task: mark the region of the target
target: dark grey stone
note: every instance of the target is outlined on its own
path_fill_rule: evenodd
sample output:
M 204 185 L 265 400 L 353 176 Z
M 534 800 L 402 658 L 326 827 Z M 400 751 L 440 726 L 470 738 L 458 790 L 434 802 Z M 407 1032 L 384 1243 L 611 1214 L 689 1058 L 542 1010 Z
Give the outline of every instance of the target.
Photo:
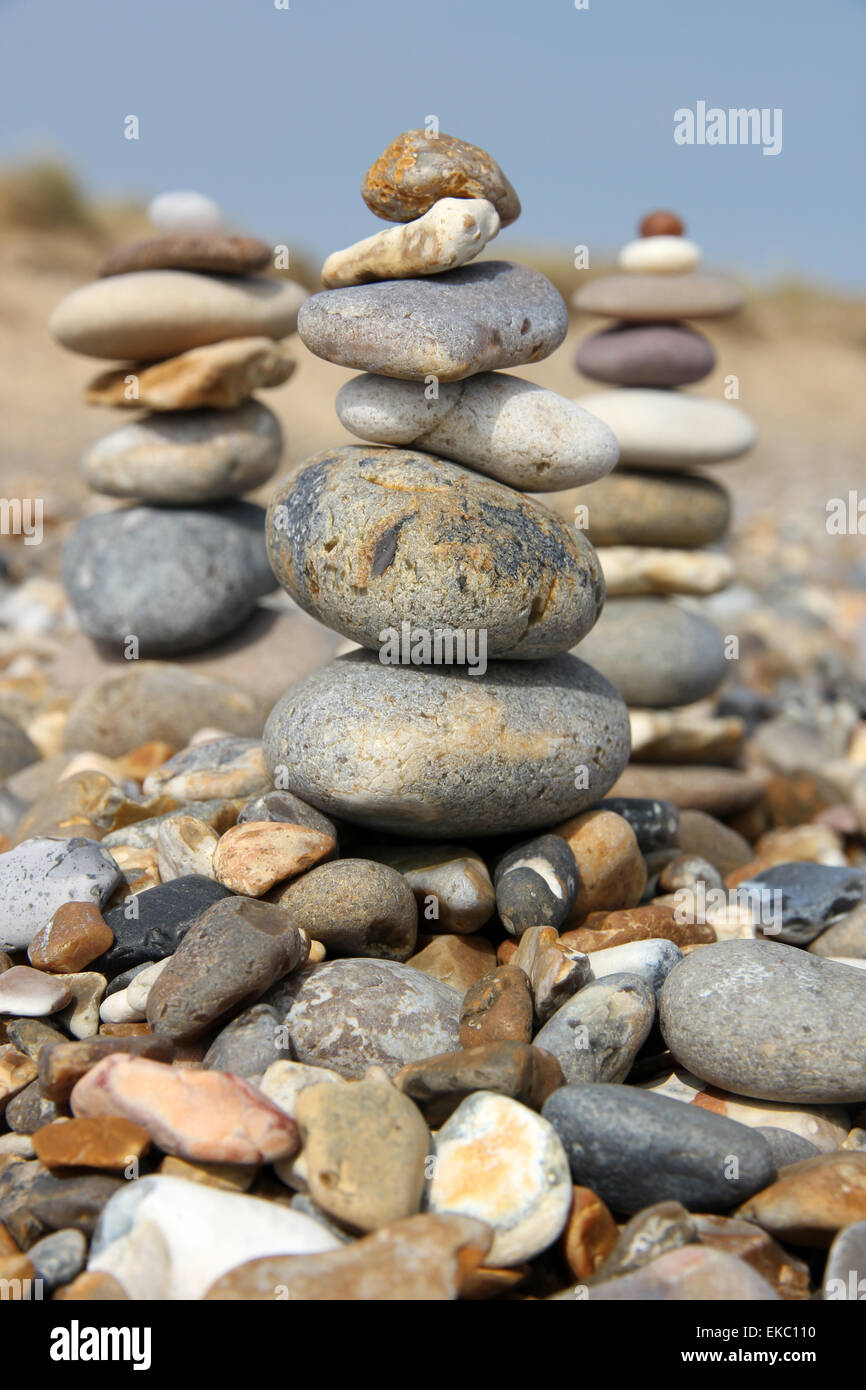
M 679 810 L 672 802 L 656 799 L 614 796 L 605 798 L 599 809 L 611 811 L 621 816 L 628 822 L 635 834 L 640 850 L 645 854 L 670 847 L 675 843 L 679 822 Z
M 530 926 L 551 926 L 557 929 L 567 920 L 577 894 L 578 872 L 573 853 L 566 841 L 559 836 L 547 834 L 511 849 L 497 864 L 494 875 L 497 908 L 501 921 L 510 934 L 519 937 Z
M 768 900 L 773 921 L 764 925 L 764 934 L 784 943 L 805 946 L 831 925 L 860 905 L 866 897 L 866 871 L 802 861 L 776 865 L 740 882 L 739 891 L 744 894 L 754 889 L 773 896 Z
M 187 931 L 202 914 L 217 901 L 233 896 L 228 889 L 205 876 L 187 875 L 143 891 L 108 911 L 104 918 L 116 937 L 114 945 L 87 968 L 111 977 L 134 966 L 161 959 L 174 953 Z

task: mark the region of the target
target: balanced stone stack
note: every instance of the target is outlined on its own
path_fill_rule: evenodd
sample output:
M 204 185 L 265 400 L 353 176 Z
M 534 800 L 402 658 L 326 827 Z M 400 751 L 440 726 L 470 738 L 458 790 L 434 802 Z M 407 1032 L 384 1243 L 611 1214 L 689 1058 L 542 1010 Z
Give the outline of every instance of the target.
M 728 492 L 718 483 L 692 470 L 738 457 L 754 446 L 756 434 L 749 416 L 728 401 L 695 396 L 680 389 L 705 379 L 716 365 L 713 347 L 687 320 L 725 316 L 741 308 L 742 296 L 734 284 L 699 271 L 700 249 L 685 237 L 683 223 L 674 214 L 658 212 L 643 219 L 640 238 L 624 246 L 618 259 L 623 273 L 593 281 L 576 293 L 578 310 L 610 317 L 617 322 L 581 342 L 575 365 L 585 375 L 615 388 L 580 397 L 580 404 L 606 422 L 618 437 L 622 467 L 566 503 L 578 504 L 577 520 L 598 548 L 610 600 L 598 627 L 578 650 L 613 682 L 630 706 L 634 760 L 673 764 L 724 764 L 736 757 L 743 730 L 739 719 L 715 717 L 708 701 L 729 670 L 722 634 L 700 611 L 701 599 L 724 588 L 734 576 L 731 561 L 719 548 L 731 518 Z M 658 770 L 645 775 L 632 767 L 621 791 L 675 796 L 683 804 L 703 797 L 704 773 L 697 765 L 660 784 Z
M 163 195 L 151 205 L 162 235 L 117 248 L 101 263 L 98 280 L 69 294 L 55 309 L 50 330 L 63 346 L 88 356 L 127 362 L 95 376 L 85 391 L 87 403 L 144 413 L 95 442 L 85 453 L 82 467 L 87 484 L 97 493 L 132 501 L 132 506 L 91 515 L 76 528 L 63 553 L 63 578 L 82 629 L 111 653 L 147 657 L 181 654 L 208 646 L 245 624 L 260 598 L 274 588 L 264 542 L 264 508 L 237 499 L 269 480 L 278 466 L 283 440 L 278 419 L 252 393 L 287 381 L 295 366 L 277 341 L 292 333 L 306 292 L 294 282 L 261 276 L 273 253 L 261 240 L 230 235 L 201 220 L 201 199 L 193 195 Z
M 498 370 L 542 360 L 564 341 L 567 309 L 552 283 L 533 269 L 499 260 L 470 264 L 491 238 L 520 215 L 515 191 L 488 153 L 449 136 L 413 131 L 399 136 L 365 174 L 361 193 L 374 214 L 398 224 L 328 258 L 322 274 L 327 289 L 306 301 L 297 319 L 300 338 L 320 358 L 364 372 L 341 387 L 336 410 L 345 428 L 368 443 L 325 450 L 277 488 L 268 515 L 268 548 L 277 579 L 305 611 L 363 648 L 346 653 L 291 688 L 273 709 L 265 733 L 265 753 L 277 781 L 320 809 L 371 828 L 424 838 L 498 834 L 550 825 L 596 803 L 619 776 L 629 751 L 627 711 L 610 683 L 568 651 L 584 638 L 602 610 L 605 583 L 591 542 L 526 495 L 595 482 L 614 467 L 618 450 L 611 429 L 573 402 Z

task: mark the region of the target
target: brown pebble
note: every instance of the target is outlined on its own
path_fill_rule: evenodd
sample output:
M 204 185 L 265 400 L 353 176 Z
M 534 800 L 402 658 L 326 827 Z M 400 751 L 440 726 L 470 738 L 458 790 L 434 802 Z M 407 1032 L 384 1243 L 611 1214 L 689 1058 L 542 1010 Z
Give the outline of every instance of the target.
M 497 964 L 508 964 L 512 962 L 518 948 L 518 942 L 512 937 L 508 937 L 499 944 L 496 954 Z
M 559 1248 L 573 1276 L 581 1282 L 592 1276 L 614 1247 L 619 1234 L 619 1229 L 607 1206 L 597 1194 L 587 1187 L 574 1186 L 572 1205 L 567 1223 L 559 1242 Z
M 177 269 L 219 274 L 244 275 L 264 269 L 271 259 L 271 247 L 257 238 L 212 234 L 174 234 L 142 239 L 117 247 L 105 256 L 98 267 L 97 276 L 104 277 L 144 270 Z
M 225 1190 L 243 1193 L 248 1192 L 258 1176 L 259 1169 L 254 1166 L 211 1163 L 191 1162 L 172 1155 L 165 1157 L 157 1170 L 161 1175 L 174 1177 Z
M 462 1048 L 471 1048 L 486 1044 L 507 1041 L 531 1043 L 533 1028 L 533 1003 L 528 977 L 520 967 L 506 964 L 489 971 L 467 990 L 461 1007 L 459 1040 Z
M 0 1256 L 8 1256 L 20 1253 L 19 1247 L 16 1241 L 12 1237 L 4 1223 L 0 1220 Z
M 710 1214 L 695 1216 L 698 1239 L 701 1244 L 708 1245 L 739 1258 L 749 1265 L 771 1285 L 783 1299 L 800 1300 L 809 1298 L 809 1270 L 806 1264 L 789 1253 L 765 1231 L 749 1222 Z
M 89 1070 L 110 1055 L 117 1053 L 130 1054 L 168 1062 L 175 1056 L 175 1050 L 169 1039 L 150 1035 L 146 1037 L 137 1036 L 114 1038 L 105 1037 L 73 1042 L 63 1041 L 46 1047 L 40 1052 L 38 1077 L 41 1090 L 46 1097 L 54 1101 L 66 1101 L 80 1078 Z
M 685 223 L 675 214 L 664 209 L 647 214 L 640 223 L 639 232 L 642 237 L 647 237 L 663 235 L 670 236 L 682 236 L 685 231 Z
M 100 1025 L 99 1032 L 101 1036 L 124 1038 L 152 1035 L 151 1025 L 144 1021 L 138 1022 L 104 1023 Z
M 31 964 L 36 968 L 60 974 L 72 974 L 81 972 L 114 944 L 114 935 L 95 903 L 67 902 L 58 907 L 49 923 L 39 930 L 32 939 L 28 951 Z
M 750 1198 L 736 1210 L 735 1215 L 755 1223 L 783 1242 L 799 1246 L 823 1248 L 829 1246 L 839 1230 L 850 1224 L 866 1221 L 866 1153 L 839 1150 L 781 1168 L 777 1181 Z
M 20 1253 L 0 1257 L 0 1284 L 2 1301 L 29 1301 L 34 1293 L 33 1282 L 36 1278 L 36 1270 L 25 1255 Z
M 477 935 L 449 935 L 418 938 L 419 949 L 406 963 L 411 966 L 457 990 L 464 996 L 479 980 L 487 976 L 495 967 L 495 950 L 487 938 Z
M 144 1128 L 123 1118 L 114 1116 L 102 1116 L 95 1118 L 74 1118 L 45 1125 L 34 1134 L 33 1141 L 37 1157 L 49 1168 L 82 1167 L 112 1170 L 123 1169 L 143 1155 L 150 1145 L 150 1137 Z
M 72 1282 L 57 1289 L 53 1296 L 55 1301 L 125 1301 L 129 1298 L 120 1283 L 110 1274 L 100 1271 L 86 1271 L 75 1278 Z
M 626 820 L 614 812 L 598 808 L 572 818 L 556 827 L 555 833 L 565 839 L 572 851 L 578 871 L 578 890 L 569 919 L 570 926 L 578 925 L 592 911 L 635 907 L 639 902 L 647 881 L 647 869 L 633 830 Z
M 560 1063 L 543 1049 L 517 1042 L 497 1042 L 437 1055 L 405 1066 L 393 1077 L 393 1084 L 421 1105 L 431 1124 L 439 1124 L 469 1095 L 477 1091 L 489 1091 L 521 1102 L 532 1109 L 539 1110 L 549 1095 L 565 1083 Z
M 151 740 L 129 751 L 115 760 L 121 779 L 130 779 L 142 783 L 148 775 L 171 758 L 178 750 L 175 746 L 161 740 Z
M 662 938 L 672 941 L 679 946 L 710 943 L 716 940 L 715 929 L 705 924 L 685 923 L 678 921 L 675 908 L 651 903 L 640 907 L 601 914 L 593 914 L 582 927 L 562 934 L 560 940 L 574 949 L 587 953 L 637 941 Z

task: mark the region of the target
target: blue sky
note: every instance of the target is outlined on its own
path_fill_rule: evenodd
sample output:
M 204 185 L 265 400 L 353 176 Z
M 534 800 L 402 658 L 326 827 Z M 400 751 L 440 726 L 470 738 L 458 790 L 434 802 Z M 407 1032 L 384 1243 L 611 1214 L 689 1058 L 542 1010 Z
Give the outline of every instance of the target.
M 648 208 L 670 206 L 681 212 L 709 262 L 761 278 L 792 273 L 852 290 L 866 290 L 864 239 L 863 71 L 866 66 L 865 0 L 593 0 L 585 11 L 566 0 L 290 0 L 288 10 L 263 0 L 0 0 L 0 163 L 46 153 L 64 157 L 96 194 L 147 196 L 168 188 L 197 188 L 212 195 L 243 230 L 306 248 L 317 258 L 381 227 L 364 206 L 358 191 L 361 174 L 393 136 L 436 115 L 442 130 L 485 146 L 496 157 L 520 193 L 525 213 L 499 244 L 586 244 L 599 254 L 616 250 Z M 782 108 L 783 144 L 778 157 L 763 156 L 759 146 L 682 146 L 673 142 L 674 111 L 700 102 L 719 107 Z M 140 117 L 140 140 L 123 139 L 123 120 L 129 113 Z

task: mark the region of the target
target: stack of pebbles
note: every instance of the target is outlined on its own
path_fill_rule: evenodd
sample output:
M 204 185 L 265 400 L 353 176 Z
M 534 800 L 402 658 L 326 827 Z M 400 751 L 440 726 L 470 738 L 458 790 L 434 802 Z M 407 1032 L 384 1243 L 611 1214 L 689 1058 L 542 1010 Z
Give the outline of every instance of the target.
M 738 718 L 715 718 L 710 698 L 728 671 L 723 636 L 701 611 L 701 599 L 725 587 L 733 577 L 732 561 L 718 549 L 729 525 L 730 503 L 726 489 L 693 470 L 740 456 L 755 444 L 753 421 L 729 401 L 699 397 L 679 389 L 708 377 L 716 363 L 713 347 L 686 320 L 732 315 L 742 305 L 742 295 L 734 284 L 699 272 L 700 249 L 685 237 L 683 223 L 672 213 L 656 212 L 643 219 L 640 238 L 624 246 L 618 259 L 624 273 L 592 281 L 576 294 L 576 308 L 618 320 L 581 342 L 575 362 L 582 374 L 615 387 L 579 398 L 579 403 L 610 425 L 619 440 L 621 464 L 616 473 L 576 496 L 588 537 L 598 546 L 609 597 L 603 620 L 578 650 L 615 684 L 631 709 L 633 760 L 675 764 L 725 764 L 736 757 L 744 729 Z M 703 777 L 698 767 L 675 780 L 681 790 Z M 641 791 L 650 782 L 630 770 L 627 788 Z
M 132 501 L 132 505 L 91 515 L 77 526 L 64 551 L 63 578 L 82 629 L 110 654 L 145 657 L 178 655 L 208 646 L 242 626 L 273 583 L 264 543 L 264 509 L 238 498 L 270 479 L 278 465 L 283 441 L 277 417 L 254 397 L 254 390 L 286 382 L 294 366 L 277 341 L 292 333 L 306 292 L 293 282 L 261 276 L 273 253 L 263 241 L 228 235 L 214 226 L 216 209 L 197 195 L 164 195 L 153 201 L 151 216 L 163 234 L 116 249 L 101 263 L 98 280 L 69 294 L 55 309 L 50 330 L 63 346 L 88 356 L 126 362 L 98 375 L 85 390 L 87 403 L 139 412 L 136 418 L 92 444 L 82 460 L 85 480 L 96 493 Z
M 603 477 L 617 462 L 616 441 L 608 426 L 563 397 L 497 370 L 544 359 L 565 339 L 567 308 L 552 284 L 537 271 L 498 259 L 469 265 L 487 242 L 519 215 L 520 201 L 488 153 L 452 137 L 413 131 L 400 135 L 366 173 L 361 191 L 372 212 L 397 225 L 330 257 L 323 270 L 326 291 L 308 298 L 299 315 L 298 334 L 312 353 L 367 374 L 348 380 L 337 396 L 338 418 L 367 445 L 331 448 L 310 459 L 277 489 L 268 514 L 268 548 L 278 581 L 308 614 L 360 645 L 295 685 L 276 703 L 265 731 L 265 755 L 278 782 L 317 807 L 367 828 L 428 839 L 508 833 L 550 825 L 597 803 L 620 774 L 629 752 L 627 710 L 609 682 L 568 651 L 588 633 L 602 609 L 605 585 L 592 543 L 524 493 L 576 487 Z

